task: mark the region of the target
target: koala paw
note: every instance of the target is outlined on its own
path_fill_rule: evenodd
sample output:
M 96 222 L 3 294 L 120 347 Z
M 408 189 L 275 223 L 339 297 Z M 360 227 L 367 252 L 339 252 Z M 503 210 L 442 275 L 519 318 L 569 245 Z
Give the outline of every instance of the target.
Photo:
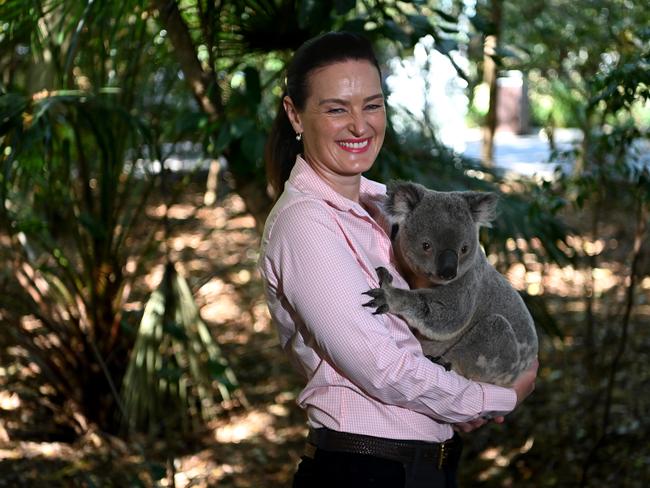
M 386 290 L 379 288 L 375 289 L 371 289 L 363 293 L 364 294 L 374 298 L 368 302 L 363 304 L 364 307 L 371 307 L 376 309 L 373 313 L 374 315 L 386 313 L 390 311 L 386 296 Z
M 425 357 L 428 359 L 432 362 L 440 365 L 443 366 L 446 371 L 450 371 L 451 369 L 452 364 L 449 362 L 444 361 L 443 357 L 441 356 L 434 356 L 426 355 Z
M 386 268 L 382 267 L 377 267 L 376 270 L 379 280 L 380 286 L 382 287 L 385 285 L 389 285 L 392 283 L 393 279 L 392 275 L 390 273 Z

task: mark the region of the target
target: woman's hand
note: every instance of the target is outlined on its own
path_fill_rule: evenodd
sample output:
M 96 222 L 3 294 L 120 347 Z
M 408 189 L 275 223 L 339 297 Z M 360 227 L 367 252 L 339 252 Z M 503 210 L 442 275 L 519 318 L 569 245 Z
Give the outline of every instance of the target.
M 514 383 L 511 387 L 515 390 L 517 397 L 517 406 L 523 402 L 525 398 L 533 392 L 535 388 L 535 382 L 539 365 L 538 359 L 535 359 L 528 370 L 521 374 L 519 378 Z M 458 432 L 468 433 L 477 429 L 490 422 L 501 424 L 505 421 L 503 415 L 491 418 L 480 418 L 467 422 L 461 422 L 453 425 L 453 429 Z
M 529 395 L 535 390 L 535 382 L 539 365 L 538 359 L 535 359 L 528 370 L 527 370 L 519 376 L 512 386 L 517 395 L 517 405 L 521 404 L 525 399 Z
M 461 422 L 452 425 L 453 429 L 457 432 L 469 433 L 477 429 L 490 422 L 493 422 L 498 424 L 502 424 L 505 420 L 503 416 L 498 416 L 490 419 L 482 417 L 468 422 Z

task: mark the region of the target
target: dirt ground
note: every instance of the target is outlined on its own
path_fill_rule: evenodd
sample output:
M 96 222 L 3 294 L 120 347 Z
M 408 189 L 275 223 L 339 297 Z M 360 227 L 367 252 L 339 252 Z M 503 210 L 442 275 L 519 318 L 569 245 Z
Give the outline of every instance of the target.
M 22 432 L 19 440 L 12 438 L 2 422 L 3 418 L 19 418 L 21 409 L 20 397 L 0 391 L 0 486 L 152 486 L 162 470 L 170 472 L 165 453 L 174 451 L 174 486 L 179 487 L 258 487 L 287 486 L 304 444 L 305 427 L 304 416 L 294 403 L 301 384 L 283 355 L 271 326 L 256 265 L 259 243 L 252 217 L 244 213 L 243 202 L 232 194 L 213 206 L 204 206 L 202 191 L 192 191 L 168 211 L 174 233 L 170 241 L 173 259 L 193 290 L 203 318 L 236 373 L 249 406 L 234 406 L 210 423 L 203 434 L 185 442 L 150 444 L 144 439 L 127 442 L 94 430 L 72 444 L 24 440 L 29 435 Z M 148 289 L 153 290 L 161 279 L 164 267 L 160 264 L 152 268 L 145 280 Z M 164 205 L 153 205 L 148 212 L 151 217 L 160 217 L 164 211 Z M 128 303 L 128 310 L 142 309 L 145 305 L 140 300 Z M 43 425 L 25 425 L 23 430 L 36 432 L 47 427 Z M 172 486 L 167 476 L 158 482 L 156 486 Z
M 204 433 L 189 441 L 149 444 L 144 440 L 125 442 L 93 430 L 74 443 L 20 441 L 11 439 L 0 423 L 0 486 L 146 486 L 268 488 L 288 486 L 304 445 L 305 416 L 294 403 L 302 385 L 281 350 L 268 315 L 256 264 L 259 244 L 252 217 L 245 213 L 242 201 L 231 193 L 213 207 L 202 206 L 202 192 L 188 193 L 182 202 L 172 207 L 169 214 L 173 223 L 172 254 L 194 291 L 203 316 L 236 373 L 250 406 L 230 409 L 208 425 Z M 463 486 L 578 486 L 579 467 L 594 440 L 593 433 L 598 420 L 586 421 L 590 411 L 600 408 L 602 385 L 586 384 L 587 374 L 575 368 L 584 359 L 579 336 L 568 333 L 564 338 L 541 337 L 539 386 L 525 409 L 508 417 L 507 426 L 489 426 L 467 439 L 464 457 L 467 466 Z M 550 272 L 542 267 L 526 269 L 515 267 L 509 277 L 516 285 L 531 292 L 551 294 L 550 307 L 562 311 L 565 324 L 584 313 L 580 293 L 585 283 L 582 274 L 569 270 Z M 595 469 L 605 484 L 589 486 L 613 486 L 607 479 L 621 479 L 621 473 L 635 476 L 648 470 L 650 459 L 647 448 L 634 451 L 623 447 L 642 440 L 649 424 L 636 425 L 620 421 L 628 430 L 617 429 L 617 438 L 608 437 L 602 455 L 615 459 L 634 454 L 631 463 L 621 462 L 613 472 L 608 467 Z M 636 400 L 619 400 L 615 415 L 638 423 L 649 402 L 637 396 Z M 647 388 L 648 368 L 642 365 L 634 368 L 635 377 L 624 381 L 623 389 Z M 632 332 L 639 332 L 649 316 L 650 281 L 641 286 L 645 297 Z M 0 414 L 20 413 L 20 399 L 0 392 Z M 630 345 L 636 364 L 649 358 L 648 339 L 647 335 Z M 598 284 L 601 295 L 616 284 L 613 272 L 603 269 Z M 153 267 L 145 283 L 153 289 L 162 277 L 162 265 Z M 615 341 L 608 330 L 601 330 L 597 338 L 600 342 Z M 156 484 L 153 480 L 162 469 L 173 474 L 174 484 L 168 475 Z M 164 207 L 152 206 L 150 215 L 160 215 Z M 619 486 L 642 486 L 636 479 Z M 129 307 L 136 309 L 144 304 L 132 301 Z M 165 463 L 165 457 L 173 457 L 173 466 Z

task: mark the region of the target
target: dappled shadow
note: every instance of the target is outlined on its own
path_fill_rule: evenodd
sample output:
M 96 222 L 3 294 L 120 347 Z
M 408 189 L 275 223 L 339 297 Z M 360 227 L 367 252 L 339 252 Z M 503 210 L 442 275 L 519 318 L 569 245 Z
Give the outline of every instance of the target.
M 281 349 L 268 314 L 256 265 L 259 242 L 252 218 L 244 213 L 240 198 L 229 193 L 215 208 L 202 206 L 201 187 L 193 187 L 171 211 L 170 253 L 192 288 L 203 317 L 237 375 L 250 407 L 238 406 L 225 411 L 193 439 L 155 442 L 140 437 L 125 442 L 102 434 L 69 444 L 43 439 L 26 445 L 16 429 L 6 429 L 10 440 L 0 445 L 0 486 L 133 486 L 170 486 L 162 480 L 171 473 L 167 458 L 173 458 L 176 487 L 272 488 L 288 486 L 304 445 L 305 417 L 295 401 L 302 384 Z M 536 391 L 524 406 L 508 417 L 505 425 L 491 425 L 466 436 L 461 486 L 577 487 L 583 463 L 600 429 L 604 386 L 613 354 L 619 340 L 620 302 L 626 279 L 620 264 L 627 249 L 621 245 L 610 264 L 605 259 L 597 272 L 598 307 L 594 309 L 596 324 L 591 347 L 585 342 L 586 312 L 585 290 L 587 270 L 537 264 L 529 255 L 525 264 L 508 269 L 508 276 L 519 289 L 543 298 L 564 336 L 559 337 L 540 331 L 540 372 Z M 645 482 L 627 476 L 650 466 L 650 457 L 645 436 L 650 430 L 646 412 L 650 410 L 650 398 L 637 392 L 647 391 L 650 374 L 650 339 L 643 329 L 650 320 L 650 280 L 639 287 L 640 302 L 632 322 L 626 358 L 621 367 L 614 394 L 613 434 L 606 438 L 591 476 L 607 486 L 616 486 L 616 479 L 628 479 L 627 486 L 642 487 Z M 162 263 L 153 263 L 140 289 L 132 291 L 129 312 L 138 315 L 150 291 L 156 287 L 162 276 Z M 0 419 L 11 419 L 17 429 L 22 413 L 14 398 L 0 404 Z M 25 431 L 48 430 L 47 417 L 40 415 L 38 425 L 22 425 Z M 599 246 L 598 240 L 585 237 L 582 247 Z M 159 216 L 159 204 L 153 204 L 150 213 Z

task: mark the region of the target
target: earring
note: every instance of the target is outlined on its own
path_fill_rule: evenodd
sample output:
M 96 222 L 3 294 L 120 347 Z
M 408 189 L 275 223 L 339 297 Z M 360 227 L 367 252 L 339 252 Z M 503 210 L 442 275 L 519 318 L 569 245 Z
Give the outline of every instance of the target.
M 296 141 L 301 141 L 302 139 L 302 133 L 297 133 L 295 137 Z

